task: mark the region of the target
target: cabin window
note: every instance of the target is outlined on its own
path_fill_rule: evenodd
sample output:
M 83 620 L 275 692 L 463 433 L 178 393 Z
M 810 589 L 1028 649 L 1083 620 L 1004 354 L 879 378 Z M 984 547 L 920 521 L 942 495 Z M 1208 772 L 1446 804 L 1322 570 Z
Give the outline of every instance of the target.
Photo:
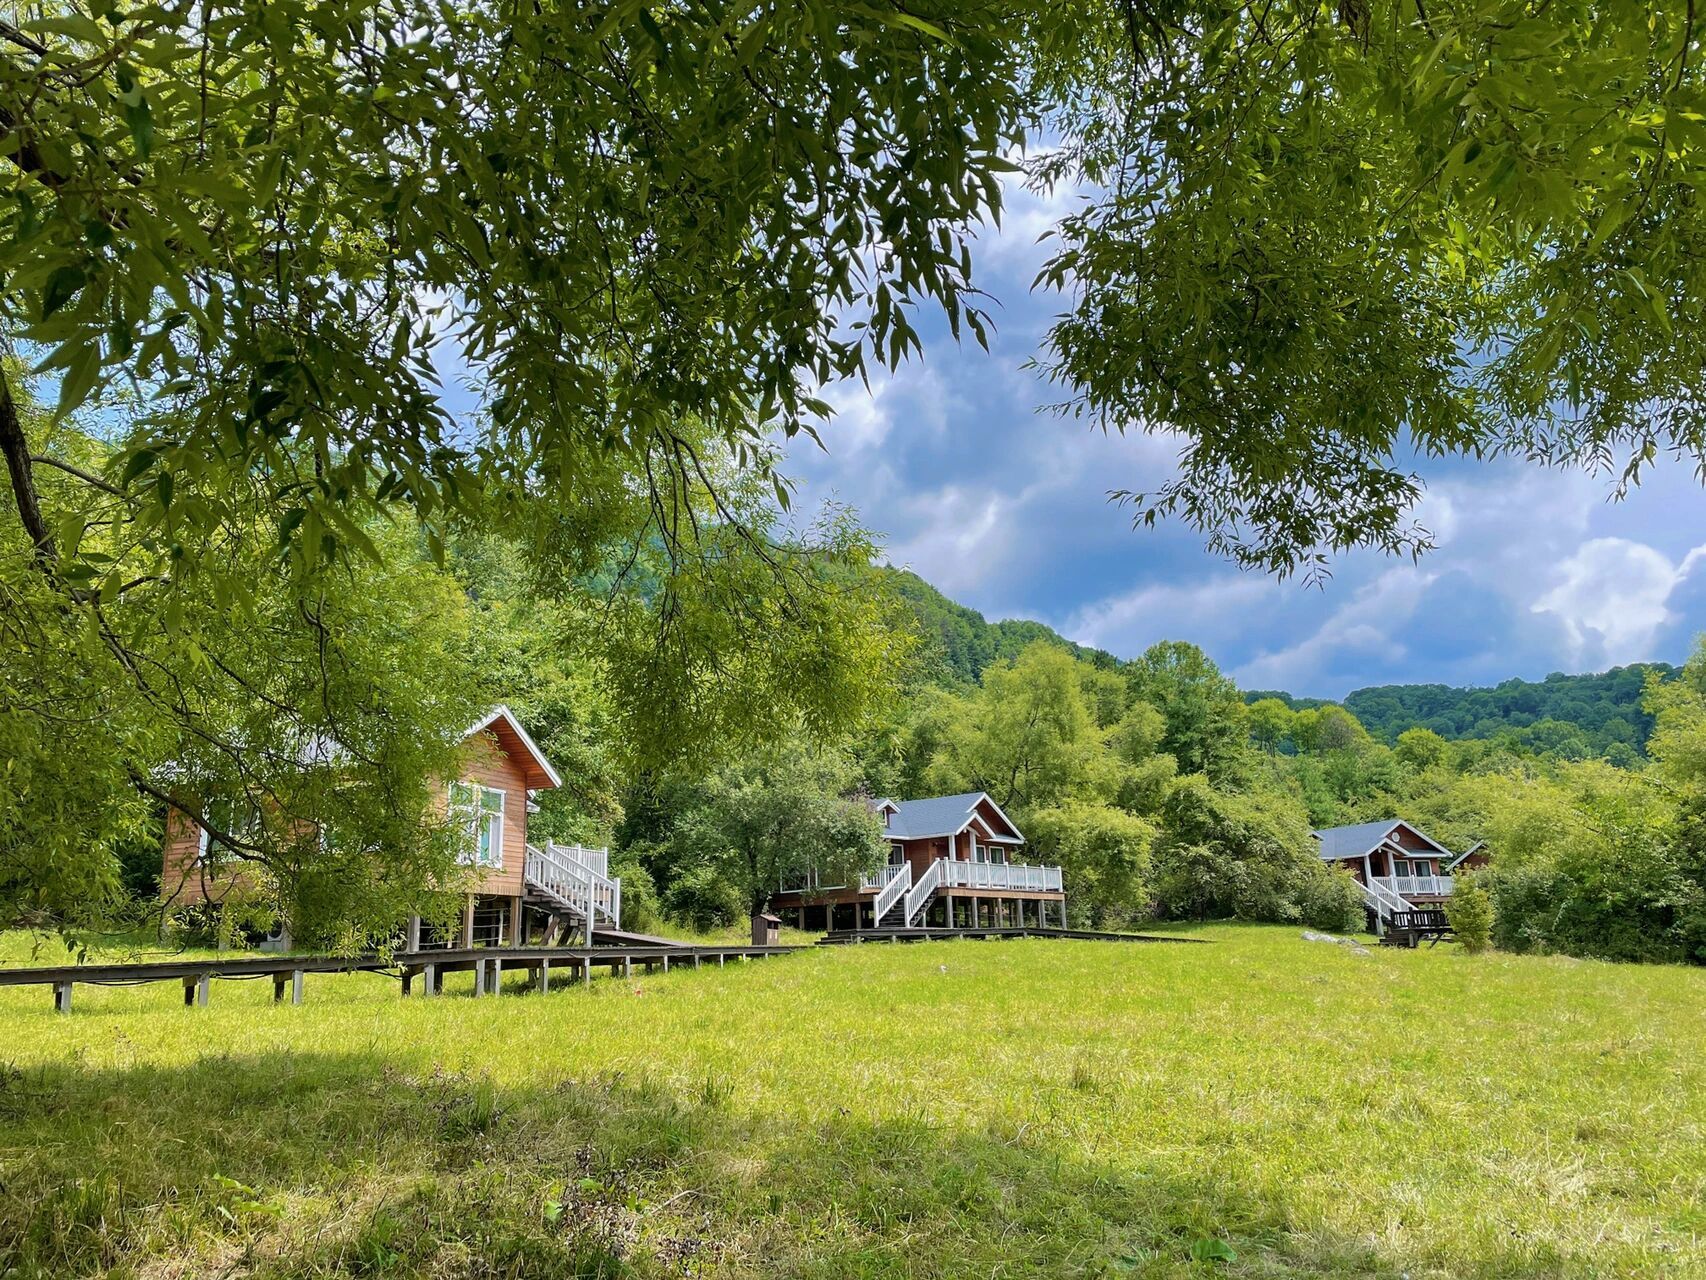
M 501 789 L 487 788 L 477 784 L 457 782 L 450 786 L 450 808 L 452 820 L 467 835 L 462 861 L 481 866 L 502 867 L 502 834 L 504 807 L 504 793 Z
M 903 846 L 899 844 L 892 844 L 889 851 L 888 864 L 892 866 L 900 865 L 905 859 Z
M 234 838 L 245 843 L 254 843 L 262 831 L 258 813 L 246 798 L 212 800 L 205 808 L 205 815 L 209 821 Z M 233 847 L 202 826 L 199 839 L 198 860 L 205 866 L 216 866 L 231 859 L 235 854 Z
M 1004 864 L 1005 860 L 1005 852 L 1000 846 L 990 846 L 988 853 L 988 861 L 993 864 Z
M 1411 870 L 1410 863 L 1404 860 L 1394 860 L 1394 875 L 1400 877 L 1407 877 L 1411 875 Z

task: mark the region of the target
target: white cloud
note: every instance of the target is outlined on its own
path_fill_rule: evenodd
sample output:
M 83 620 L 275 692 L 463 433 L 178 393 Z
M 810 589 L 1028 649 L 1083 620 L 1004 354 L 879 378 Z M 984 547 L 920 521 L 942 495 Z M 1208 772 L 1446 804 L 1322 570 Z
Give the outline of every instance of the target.
M 1577 663 L 1620 664 L 1652 658 L 1656 637 L 1674 620 L 1667 604 L 1675 591 L 1706 554 L 1706 546 L 1694 548 L 1677 564 L 1649 545 L 1618 536 L 1589 539 L 1556 568 L 1553 585 L 1533 602 L 1533 612 L 1554 614 L 1564 623 L 1573 645 L 1572 657 Z
M 1318 689 L 1348 667 L 1389 666 L 1405 658 L 1404 627 L 1438 575 L 1407 565 L 1390 568 L 1355 591 L 1350 600 L 1338 607 L 1310 634 L 1295 643 L 1273 651 L 1259 652 L 1232 672 L 1241 685 L 1252 688 L 1279 688 L 1297 691 Z
M 1161 639 L 1188 638 L 1208 648 L 1240 629 L 1253 617 L 1259 617 L 1284 587 L 1273 579 L 1228 572 L 1203 581 L 1184 584 L 1155 583 L 1103 598 L 1076 610 L 1060 627 L 1067 638 L 1129 658 Z

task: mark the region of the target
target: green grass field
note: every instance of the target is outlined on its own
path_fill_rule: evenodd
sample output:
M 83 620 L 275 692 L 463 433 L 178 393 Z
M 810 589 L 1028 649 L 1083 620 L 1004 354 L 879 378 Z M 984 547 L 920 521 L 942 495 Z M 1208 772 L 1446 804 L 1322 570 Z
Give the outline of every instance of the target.
M 1104 1276 L 1581 1277 L 1706 1275 L 1706 972 L 1431 951 L 1354 955 L 1283 929 L 1213 928 L 1211 947 L 1031 941 L 827 949 L 750 964 L 569 988 L 472 1002 L 464 975 L 442 1000 L 399 1000 L 394 982 L 370 974 L 310 979 L 305 1007 L 271 1006 L 269 982 L 215 983 L 211 1008 L 184 1010 L 177 986 L 78 990 L 73 1014 L 56 1018 L 45 989 L 0 990 L 0 1276 Z

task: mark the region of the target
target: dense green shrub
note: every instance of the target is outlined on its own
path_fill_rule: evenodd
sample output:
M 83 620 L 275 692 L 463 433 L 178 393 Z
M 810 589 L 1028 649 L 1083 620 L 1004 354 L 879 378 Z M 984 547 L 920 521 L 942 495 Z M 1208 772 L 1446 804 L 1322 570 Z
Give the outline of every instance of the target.
M 1472 879 L 1465 879 L 1456 884 L 1454 892 L 1446 904 L 1447 919 L 1458 941 L 1466 951 L 1476 955 L 1489 947 L 1493 915 L 1492 902 L 1487 892 Z
M 670 918 L 701 932 L 726 927 L 741 918 L 745 911 L 745 902 L 740 888 L 715 865 L 704 864 L 690 868 L 669 889 L 665 898 L 665 909 Z
M 1289 798 L 1276 795 L 1249 796 L 1217 790 L 1200 774 L 1178 780 L 1163 806 L 1163 834 L 1156 847 L 1157 906 L 1161 915 L 1189 919 L 1229 918 L 1286 923 L 1306 922 L 1328 928 L 1353 928 L 1360 917 L 1360 895 L 1350 878 L 1326 866 L 1316 854 L 1301 812 Z
M 1297 898 L 1302 922 L 1317 928 L 1334 932 L 1351 932 L 1361 930 L 1366 919 L 1361 889 L 1349 872 L 1340 864 L 1328 864 L 1317 861 L 1317 869 L 1303 875 L 1297 890 Z

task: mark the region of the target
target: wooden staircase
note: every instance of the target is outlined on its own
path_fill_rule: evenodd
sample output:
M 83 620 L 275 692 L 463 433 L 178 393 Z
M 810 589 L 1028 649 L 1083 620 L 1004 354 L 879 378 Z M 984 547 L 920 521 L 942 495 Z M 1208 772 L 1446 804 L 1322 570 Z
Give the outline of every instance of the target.
M 620 929 L 621 893 L 620 879 L 607 876 L 608 851 L 547 843 L 542 847 L 527 845 L 524 879 L 524 900 L 547 913 L 551 919 L 547 937 L 554 940 L 560 930 L 568 928 L 581 933 L 587 945 L 592 945 L 594 934 L 601 927 Z

